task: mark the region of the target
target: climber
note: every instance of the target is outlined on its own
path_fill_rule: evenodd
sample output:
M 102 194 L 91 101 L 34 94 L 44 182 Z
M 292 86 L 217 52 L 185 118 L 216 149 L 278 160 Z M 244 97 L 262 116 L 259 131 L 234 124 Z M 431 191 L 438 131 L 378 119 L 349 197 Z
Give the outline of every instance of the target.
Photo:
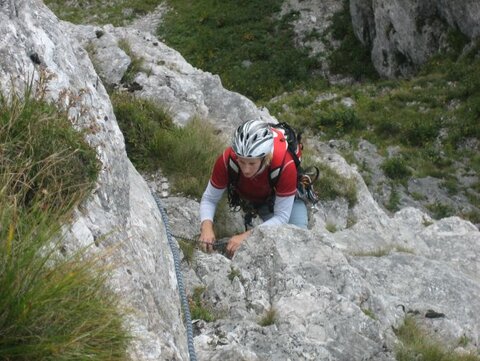
M 237 128 L 234 134 L 231 147 L 226 148 L 222 154 L 216 160 L 211 177 L 202 197 L 200 207 L 201 233 L 199 239 L 201 247 L 208 252 L 212 251 L 215 240 L 214 226 L 213 221 L 217 204 L 227 189 L 230 208 L 241 208 L 246 215 L 246 232 L 231 237 L 226 248 L 227 255 L 231 258 L 241 244 L 251 233 L 251 229 L 247 229 L 252 217 L 258 215 L 263 221 L 262 226 L 290 223 L 302 228 L 307 228 L 308 220 L 307 208 L 303 200 L 297 197 L 297 170 L 295 162 L 291 153 L 286 150 L 288 145 L 283 133 L 270 125 L 260 120 L 251 120 L 244 123 Z

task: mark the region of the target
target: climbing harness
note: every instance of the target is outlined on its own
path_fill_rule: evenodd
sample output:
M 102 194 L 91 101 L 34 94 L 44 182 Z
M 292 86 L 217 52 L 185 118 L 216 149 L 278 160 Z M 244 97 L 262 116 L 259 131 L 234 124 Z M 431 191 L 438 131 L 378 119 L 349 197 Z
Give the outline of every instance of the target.
M 172 253 L 180 298 L 182 307 L 184 312 L 187 334 L 188 349 L 190 357 L 190 361 L 196 361 L 196 356 L 194 347 L 192 321 L 189 305 L 184 286 L 182 272 L 181 274 L 179 251 L 176 244 L 172 238 L 172 234 L 170 230 L 167 214 L 161 203 L 159 198 L 154 191 L 151 191 L 153 197 L 161 214 L 166 231 L 168 242 Z

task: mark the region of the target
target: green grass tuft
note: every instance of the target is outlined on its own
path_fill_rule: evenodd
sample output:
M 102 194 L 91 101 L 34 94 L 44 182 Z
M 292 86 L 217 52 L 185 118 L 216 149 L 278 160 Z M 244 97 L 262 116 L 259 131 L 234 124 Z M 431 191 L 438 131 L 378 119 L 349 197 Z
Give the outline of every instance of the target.
M 313 164 L 320 169 L 320 175 L 314 186 L 318 194 L 320 200 L 332 200 L 338 197 L 346 199 L 350 207 L 352 207 L 358 202 L 356 185 L 354 179 L 344 177 L 339 174 L 332 168 L 325 164 L 316 163 L 318 164 Z
M 99 170 L 95 151 L 85 143 L 83 134 L 75 132 L 66 114 L 41 98 L 42 90 L 38 94 L 30 85 L 23 96 L 0 96 L 0 196 L 0 360 L 127 360 L 126 351 L 130 337 L 123 325 L 122 317 L 124 312 L 116 296 L 106 286 L 109 271 L 101 266 L 103 256 L 88 256 L 88 248 L 64 256 L 62 248 L 61 226 L 68 221 L 74 207 L 80 203 L 93 189 Z
M 277 320 L 278 316 L 276 311 L 274 308 L 270 308 L 261 318 L 258 323 L 260 326 L 265 327 L 275 324 L 275 323 Z
M 36 99 L 29 88 L 23 99 L 17 96 L 7 97 L 0 95 L 0 159 L 0 174 L 4 175 L 10 186 L 4 190 L 7 196 L 14 197 L 17 204 L 27 207 L 36 204 L 52 211 L 74 206 L 76 202 L 92 188 L 92 184 L 96 179 L 99 169 L 95 151 L 86 144 L 81 133 L 74 131 L 66 113 L 60 111 L 53 105 L 41 99 Z
M 215 321 L 216 318 L 211 308 L 212 307 L 207 306 L 205 300 L 203 299 L 203 295 L 205 291 L 205 287 L 196 287 L 194 290 L 192 295 L 189 300 L 189 304 L 192 320 L 200 319 L 209 322 Z
M 426 361 L 480 361 L 480 356 L 472 353 L 463 354 L 457 353 L 452 349 L 458 345 L 449 346 L 433 338 L 424 331 L 416 322 L 412 317 L 406 317 L 403 324 L 396 332 L 397 336 L 402 343 L 396 350 L 396 361 L 403 361 L 421 360 Z
M 128 156 L 139 170 L 154 170 L 160 168 L 171 179 L 174 186 L 174 191 L 195 197 L 201 197 L 209 179 L 214 162 L 224 149 L 224 144 L 220 142 L 216 131 L 206 121 L 194 120 L 183 128 L 174 125 L 167 112 L 150 101 L 138 99 L 128 94 L 115 93 L 111 96 L 117 120 L 124 134 Z

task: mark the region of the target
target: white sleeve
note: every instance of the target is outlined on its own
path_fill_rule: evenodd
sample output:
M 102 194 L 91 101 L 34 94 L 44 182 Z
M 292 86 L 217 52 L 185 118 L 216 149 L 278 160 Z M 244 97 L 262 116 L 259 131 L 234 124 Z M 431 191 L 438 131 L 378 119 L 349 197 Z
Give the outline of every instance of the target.
M 295 199 L 295 195 L 283 197 L 276 196 L 274 206 L 274 216 L 260 225 L 279 225 L 288 223 L 292 211 L 293 205 Z
M 212 186 L 210 180 L 202 196 L 200 204 L 200 221 L 209 220 L 213 221 L 217 205 L 221 198 L 226 188 L 222 189 L 218 189 Z

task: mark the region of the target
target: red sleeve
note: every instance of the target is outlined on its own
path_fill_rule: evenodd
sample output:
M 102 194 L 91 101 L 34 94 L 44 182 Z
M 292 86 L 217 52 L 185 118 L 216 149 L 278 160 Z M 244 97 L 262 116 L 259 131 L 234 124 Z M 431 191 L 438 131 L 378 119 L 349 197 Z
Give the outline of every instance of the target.
M 227 148 L 217 159 L 214 166 L 210 180 L 212 186 L 218 189 L 225 189 L 228 185 L 228 171 L 227 164 L 229 157 L 231 148 Z
M 296 194 L 297 186 L 297 170 L 295 164 L 291 156 L 287 151 L 285 162 L 282 170 L 280 174 L 280 177 L 275 188 L 276 195 L 283 197 L 290 196 Z

